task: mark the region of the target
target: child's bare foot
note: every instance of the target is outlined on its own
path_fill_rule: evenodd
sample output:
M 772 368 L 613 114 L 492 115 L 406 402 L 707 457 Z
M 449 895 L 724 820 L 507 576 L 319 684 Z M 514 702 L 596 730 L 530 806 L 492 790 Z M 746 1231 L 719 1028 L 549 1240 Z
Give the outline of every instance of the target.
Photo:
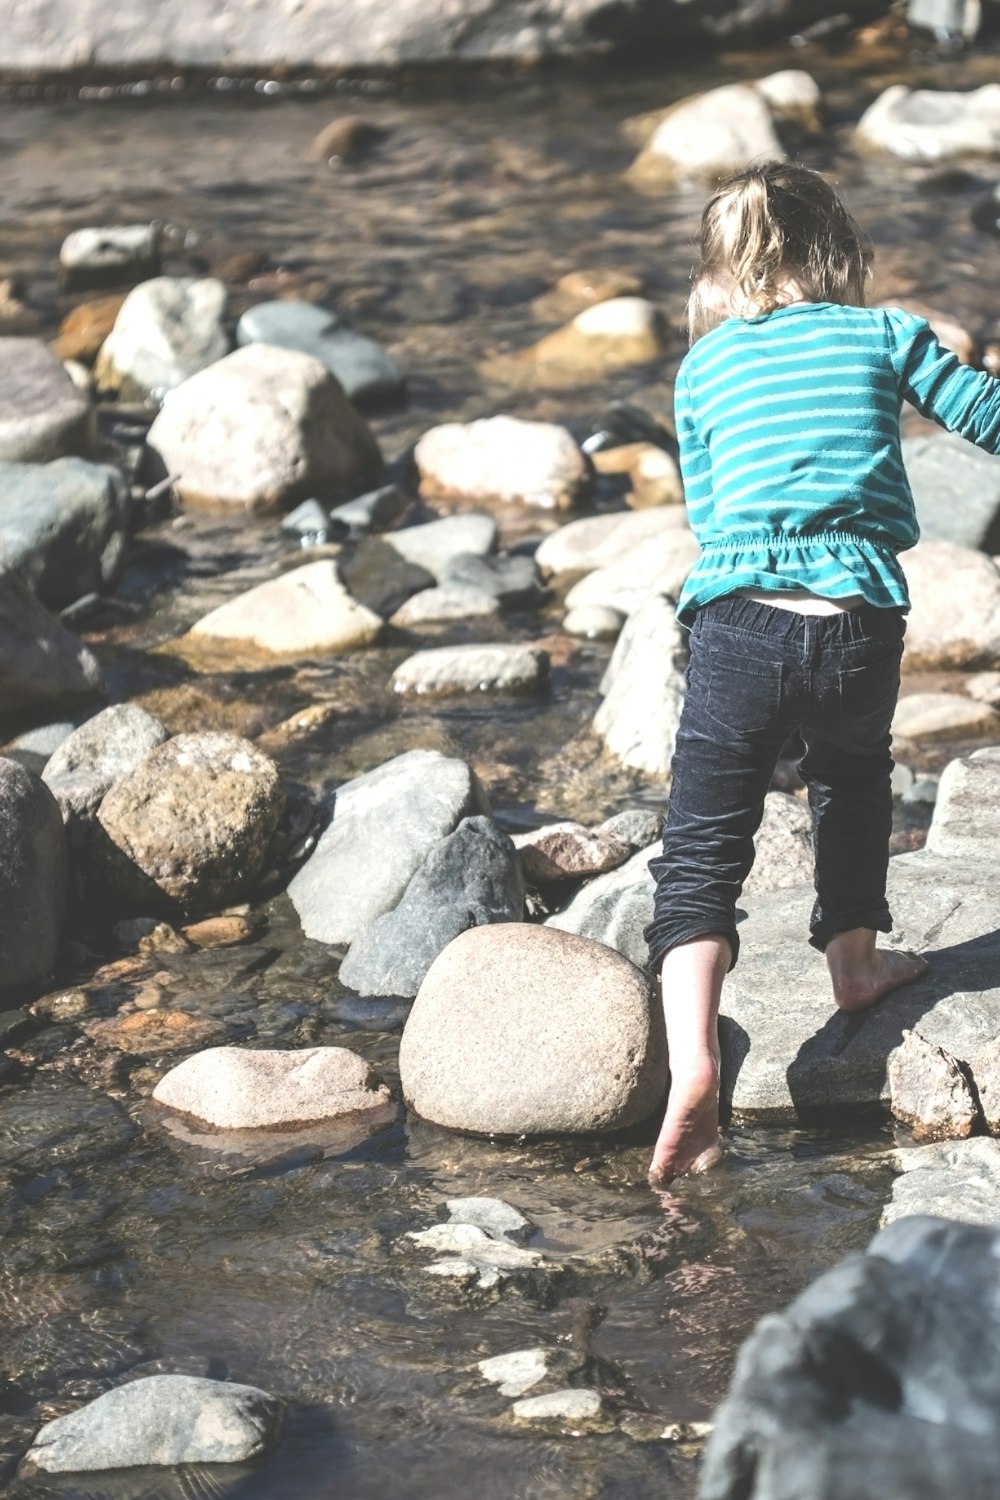
M 928 971 L 929 964 L 922 955 L 896 950 L 875 948 L 875 933 L 867 929 L 855 929 L 849 932 L 837 934 L 827 945 L 826 955 L 837 1006 L 847 1012 L 859 1011 L 870 1006 L 887 994 L 920 978 Z
M 649 1172 L 649 1180 L 652 1185 L 662 1187 L 681 1174 L 705 1172 L 722 1158 L 719 1136 L 719 1062 L 711 1053 L 705 1053 L 682 1065 L 672 1063 L 670 1087 L 665 1118 L 657 1140 Z

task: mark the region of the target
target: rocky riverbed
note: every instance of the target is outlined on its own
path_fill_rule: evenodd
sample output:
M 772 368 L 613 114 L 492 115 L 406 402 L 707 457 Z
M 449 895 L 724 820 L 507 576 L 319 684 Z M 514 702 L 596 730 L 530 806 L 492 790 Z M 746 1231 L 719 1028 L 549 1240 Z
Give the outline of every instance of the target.
M 1000 464 L 906 416 L 907 454 L 925 537 L 906 562 L 914 600 L 899 717 L 893 876 L 903 941 L 937 954 L 931 978 L 863 1023 L 832 1020 L 803 931 L 811 858 L 792 745 L 771 792 L 724 1029 L 731 1146 L 725 1168 L 661 1201 L 643 1182 L 664 1083 L 663 1041 L 640 946 L 686 656 L 670 602 L 692 558 L 669 424 L 685 289 L 704 184 L 728 156 L 786 149 L 833 173 L 877 242 L 876 298 L 921 307 L 965 359 L 1000 369 L 994 266 L 1000 126 L 991 54 L 920 56 L 884 29 L 834 54 L 801 48 L 669 76 L 544 77 L 451 93 L 170 94 L 3 106 L 7 241 L 0 273 L 0 852 L 1 1463 L 15 1496 L 318 1495 L 332 1482 L 348 1494 L 581 1496 L 694 1495 L 701 1447 L 742 1336 L 885 1221 L 928 1206 L 990 1222 L 998 1217 L 996 1052 L 1000 991 L 992 905 L 1000 716 Z M 919 1138 L 970 1137 L 922 1147 L 888 1125 L 888 1097 Z

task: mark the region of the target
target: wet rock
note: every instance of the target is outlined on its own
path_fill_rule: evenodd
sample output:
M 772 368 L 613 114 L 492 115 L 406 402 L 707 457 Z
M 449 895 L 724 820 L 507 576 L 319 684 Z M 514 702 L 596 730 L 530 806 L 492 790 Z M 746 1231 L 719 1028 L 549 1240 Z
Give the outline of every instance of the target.
M 454 500 L 472 504 L 519 503 L 547 509 L 568 509 L 586 494 L 591 484 L 587 461 L 569 432 L 563 426 L 499 416 L 466 424 L 450 423 L 430 429 L 417 443 L 414 456 L 421 476 L 421 493 L 428 499 Z
M 913 438 L 903 441 L 903 458 L 914 497 L 922 535 L 925 539 L 950 542 L 963 547 L 994 552 L 1000 549 L 1000 460 L 955 435 L 947 434 L 940 437 Z
M 423 590 L 410 598 L 395 611 L 388 623 L 399 629 L 412 629 L 429 624 L 442 623 L 460 619 L 487 618 L 499 615 L 501 606 L 497 597 L 473 587 L 445 585 Z
M 906 1146 L 897 1150 L 896 1159 L 901 1175 L 893 1181 L 891 1197 L 882 1214 L 883 1225 L 915 1215 L 933 1215 L 983 1225 L 1000 1225 L 1000 1142 L 983 1135 L 960 1141 L 948 1141 L 916 1147 Z
M 388 534 L 385 539 L 404 559 L 428 570 L 440 583 L 451 560 L 460 555 L 486 555 L 494 550 L 498 529 L 495 519 L 483 513 L 472 511 L 443 518 Z
M 336 526 L 327 510 L 319 501 L 310 498 L 304 501 L 283 518 L 279 527 L 284 532 L 298 537 L 303 546 L 323 545 L 338 535 L 343 535 Z
M 191 628 L 190 636 L 197 639 L 242 642 L 276 657 L 300 657 L 345 651 L 374 642 L 382 630 L 383 618 L 353 597 L 342 580 L 340 563 L 333 559 L 320 559 L 263 584 L 214 609 Z
M 567 634 L 590 640 L 614 639 L 618 636 L 625 621 L 625 616 L 619 611 L 606 606 L 592 605 L 570 610 L 563 621 L 563 629 Z
M 400 398 L 404 389 L 404 380 L 398 365 L 379 344 L 349 328 L 336 313 L 310 303 L 291 300 L 279 300 L 258 304 L 244 313 L 236 326 L 237 344 L 263 343 L 297 351 L 320 360 L 340 384 L 349 399 L 360 404 Z
M 399 1062 L 404 1096 L 417 1114 L 447 1128 L 500 1135 L 599 1133 L 620 1129 L 646 1118 L 661 1101 L 665 1082 L 664 1038 L 647 979 L 616 953 L 575 936 L 526 923 L 471 929 L 456 939 L 435 961 L 421 987 L 403 1033 Z
M 535 561 L 542 572 L 554 574 L 586 573 L 624 563 L 643 544 L 687 528 L 686 518 L 680 509 L 655 509 L 644 513 L 625 512 L 584 518 L 564 524 L 542 542 L 535 555 Z
M 910 589 L 912 608 L 907 620 L 906 663 L 911 671 L 994 666 L 1000 663 L 1000 572 L 994 562 L 983 554 L 947 541 L 923 541 L 900 558 Z
M 1000 735 L 1000 715 L 989 706 L 956 693 L 916 693 L 907 695 L 899 701 L 892 725 L 894 736 L 903 739 L 936 742 L 952 739 L 974 739 Z
M 155 224 L 135 224 L 109 227 L 88 227 L 71 232 L 64 240 L 60 249 L 59 260 L 62 282 L 67 288 L 94 287 L 157 275 L 159 270 L 161 231 Z
M 58 808 L 44 784 L 15 762 L 0 757 L 0 952 L 4 956 L 0 971 L 0 1000 L 13 1004 L 33 989 L 37 992 L 55 965 L 64 920 L 66 896 L 66 854 L 65 837 Z
M 333 120 L 318 133 L 312 144 L 312 153 L 324 162 L 349 161 L 363 155 L 387 137 L 388 131 L 382 126 L 359 115 L 346 115 Z
M 981 861 L 983 869 L 989 868 L 995 860 L 1000 838 L 1000 747 L 986 747 L 967 757 L 950 762 L 942 774 L 926 848 L 933 854 Z
M 471 927 L 522 921 L 524 906 L 524 878 L 513 842 L 487 817 L 464 818 L 455 831 L 436 845 L 413 875 L 396 907 L 372 921 L 355 939 L 340 968 L 340 983 L 364 995 L 415 996 L 433 960 L 454 938 Z
M 281 1403 L 257 1388 L 183 1375 L 153 1375 L 110 1390 L 82 1408 L 49 1422 L 39 1431 L 25 1462 L 41 1472 L 82 1472 L 135 1467 L 249 1461 L 265 1453 L 277 1438 L 282 1416 Z
M 340 561 L 341 575 L 344 583 L 354 598 L 384 618 L 390 616 L 413 595 L 433 584 L 433 575 L 426 569 L 404 559 L 382 537 L 363 538 L 359 543 L 345 552 Z
M 978 1097 L 979 1104 L 986 1128 L 992 1135 L 1000 1134 L 1000 1035 L 985 1044 L 969 1058 L 968 1066 Z
M 396 907 L 414 874 L 434 847 L 455 830 L 464 817 L 490 813 L 485 796 L 468 764 L 431 750 L 415 750 L 403 754 L 336 789 L 330 809 L 331 820 L 311 857 L 290 883 L 288 891 L 307 936 L 335 945 L 347 945 L 376 918 Z
M 200 949 L 212 949 L 229 947 L 244 943 L 255 937 L 262 925 L 259 919 L 250 916 L 234 915 L 223 915 L 204 919 L 196 923 L 186 925 L 182 930 L 182 935 L 186 942 Z
M 513 841 L 519 854 L 526 878 L 530 883 L 545 884 L 570 878 L 585 878 L 601 874 L 624 863 L 631 853 L 631 846 L 613 835 L 572 822 L 563 822 L 545 826 L 527 833 L 515 835 Z
M 684 635 L 676 621 L 674 608 L 664 599 L 658 596 L 649 598 L 626 620 L 601 685 L 605 697 L 593 721 L 594 731 L 621 764 L 661 777 L 668 776 L 685 692 L 687 649 Z
M 702 1472 L 701 1500 L 837 1500 L 843 1496 L 879 1493 L 928 1500 L 950 1492 L 987 1496 L 994 1484 L 998 1429 L 995 1380 L 997 1254 L 1000 1247 L 997 1230 L 918 1216 L 882 1229 L 863 1255 L 851 1255 L 819 1279 L 780 1314 L 763 1319 L 740 1352 L 730 1392 L 717 1413 Z
M 603 372 L 651 362 L 660 358 L 668 346 L 666 322 L 662 312 L 652 303 L 641 297 L 627 296 L 600 301 L 578 313 L 572 320 L 515 357 L 518 361 L 542 367 L 543 376 L 553 371 L 570 375 L 574 384 L 588 384 Z
M 128 487 L 117 469 L 66 456 L 46 464 L 0 463 L 0 567 L 13 569 L 22 576 L 42 602 L 51 607 L 61 607 L 88 593 L 102 593 L 115 582 L 124 555 L 129 506 Z
M 166 1074 L 154 1089 L 153 1098 L 158 1104 L 220 1130 L 287 1128 L 332 1119 L 342 1115 L 384 1107 L 390 1100 L 389 1091 L 363 1057 L 343 1047 L 323 1047 L 289 1051 L 217 1047 L 190 1057 Z
M 629 616 L 651 597 L 664 596 L 676 600 L 685 579 L 699 553 L 698 543 L 689 529 L 675 526 L 636 544 L 630 557 L 597 569 L 578 581 L 568 592 L 565 603 L 568 609 L 597 605 L 613 608 Z
M 111 934 L 115 946 L 126 953 L 155 954 L 162 952 L 190 952 L 190 944 L 169 924 L 155 917 L 135 917 L 125 919 L 114 924 Z
M 598 1423 L 606 1430 L 610 1424 L 600 1394 L 594 1390 L 567 1388 L 563 1390 L 532 1397 L 525 1397 L 515 1401 L 511 1409 L 514 1420 L 524 1424 L 554 1424 L 574 1430 L 591 1429 Z
M 537 603 L 541 593 L 541 580 L 533 559 L 522 556 L 491 557 L 472 553 L 459 553 L 448 560 L 439 579 L 444 587 L 458 587 L 472 589 L 496 598 L 501 605 L 513 606 Z
M 785 154 L 775 130 L 775 112 L 760 90 L 752 84 L 734 83 L 679 102 L 657 125 L 643 152 L 634 162 L 629 175 L 639 186 L 660 187 L 680 177 L 715 177 L 738 171 L 757 161 L 781 159 Z
M 85 1034 L 97 1045 L 140 1057 L 149 1057 L 210 1045 L 223 1041 L 227 1030 L 222 1023 L 207 1017 L 195 1016 L 180 1011 L 149 1008 L 123 1016 L 91 1021 L 84 1026 Z
M 50 346 L 52 353 L 61 361 L 81 361 L 86 364 L 92 363 L 112 330 L 125 299 L 124 295 L 115 294 L 79 304 L 62 320 L 57 337 Z
M 551 1359 L 549 1351 L 541 1347 L 534 1347 L 478 1361 L 477 1368 L 485 1381 L 497 1386 L 501 1395 L 513 1398 L 520 1397 L 548 1376 Z
M 95 369 L 98 388 L 132 399 L 152 394 L 157 400 L 186 381 L 190 377 L 223 358 L 229 351 L 229 340 L 222 323 L 227 296 L 223 282 L 213 279 L 158 277 L 140 284 L 125 299 L 114 325 L 97 358 Z
M 249 742 L 227 733 L 180 734 L 146 755 L 131 773 L 117 781 L 101 804 L 97 818 L 104 835 L 96 845 L 106 878 L 117 897 L 147 911 L 174 905 L 190 912 L 227 904 L 249 888 L 261 874 L 284 807 L 284 794 L 276 764 Z
M 40 340 L 24 337 L 0 337 L 0 461 L 16 463 L 43 463 L 70 454 L 86 454 L 93 448 L 96 432 L 94 411 L 89 397 L 78 390 L 62 365 Z
M 531 305 L 532 315 L 544 321 L 570 318 L 587 308 L 608 300 L 642 296 L 644 289 L 641 278 L 636 274 L 613 267 L 598 267 L 588 270 L 574 270 L 560 277 L 554 288 L 534 300 Z
M 0 716 L 55 704 L 64 709 L 69 702 L 93 698 L 101 692 L 103 685 L 100 669 L 92 653 L 39 603 L 18 575 L 0 570 Z
M 900 83 L 887 88 L 864 113 L 856 129 L 856 138 L 862 146 L 913 161 L 936 163 L 964 155 L 1000 156 L 1000 84 L 991 84 L 966 92 L 942 90 L 911 89 Z
M 895 1118 L 912 1129 L 915 1140 L 930 1142 L 946 1139 L 963 1139 L 971 1134 L 977 1117 L 977 1107 L 966 1079 L 956 1060 L 941 1047 L 930 1044 L 916 1031 L 903 1030 L 902 1045 L 891 1055 L 888 1071 L 891 1109 Z
M 992 233 L 1000 233 L 1000 187 L 996 186 L 988 192 L 977 197 L 972 207 L 971 218 L 974 227 Z
M 480 1197 L 467 1197 L 448 1200 L 447 1206 L 452 1223 L 474 1225 L 495 1239 L 506 1239 L 515 1244 L 524 1244 L 532 1235 L 536 1227 L 529 1219 L 513 1206 L 500 1199 Z
M 280 510 L 311 494 L 334 500 L 368 488 L 378 478 L 382 465 L 376 441 L 325 367 L 312 357 L 266 345 L 251 345 L 233 352 L 170 393 L 149 432 L 148 443 L 176 479 L 176 490 L 184 503 L 267 511 Z
M 402 694 L 437 696 L 452 696 L 473 693 L 539 691 L 546 685 L 549 673 L 549 655 L 540 648 L 518 644 L 472 645 L 435 648 L 419 652 L 405 660 L 392 674 L 392 690 Z
M 144 756 L 168 739 L 168 732 L 159 720 L 136 704 L 125 703 L 113 705 L 87 720 L 64 738 L 45 765 L 42 777 L 50 786 L 61 778 L 79 773 L 97 776 L 106 790 L 118 779 L 134 770 Z
M 410 505 L 410 497 L 395 485 L 389 484 L 368 492 L 338 506 L 331 513 L 330 519 L 333 523 L 346 525 L 350 533 L 362 535 L 388 527 L 401 517 Z
M 545 1259 L 540 1252 L 522 1249 L 503 1238 L 497 1238 L 477 1226 L 462 1222 L 434 1225 L 427 1230 L 408 1233 L 406 1238 L 419 1248 L 448 1255 L 454 1255 L 502 1270 L 509 1270 L 542 1265 Z

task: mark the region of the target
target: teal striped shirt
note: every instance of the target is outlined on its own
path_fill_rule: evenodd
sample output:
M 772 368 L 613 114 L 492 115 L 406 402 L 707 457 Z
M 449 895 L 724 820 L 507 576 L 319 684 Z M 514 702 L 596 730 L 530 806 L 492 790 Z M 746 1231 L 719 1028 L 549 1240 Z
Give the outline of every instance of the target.
M 729 319 L 696 342 L 682 362 L 675 389 L 676 426 L 688 514 L 702 552 L 681 591 L 676 614 L 688 626 L 700 606 L 737 590 L 808 591 L 828 598 L 862 597 L 875 606 L 909 608 L 909 596 L 897 554 L 917 543 L 919 529 L 901 452 L 899 421 L 904 398 L 925 416 L 994 453 L 1000 451 L 1000 380 L 966 366 L 940 344 L 925 320 L 897 309 L 870 309 L 801 302 L 753 319 Z

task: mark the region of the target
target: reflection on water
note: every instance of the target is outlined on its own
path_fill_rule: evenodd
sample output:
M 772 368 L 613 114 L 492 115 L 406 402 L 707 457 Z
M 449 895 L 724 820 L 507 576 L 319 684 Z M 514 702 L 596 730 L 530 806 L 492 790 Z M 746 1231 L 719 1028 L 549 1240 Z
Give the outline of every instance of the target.
M 16 1460 L 41 1421 L 133 1374 L 165 1369 L 225 1376 L 272 1390 L 290 1405 L 281 1450 L 259 1467 L 17 1480 L 16 1496 L 107 1500 L 312 1497 L 597 1500 L 695 1493 L 697 1450 L 648 1439 L 673 1420 L 705 1420 L 725 1389 L 736 1347 L 754 1323 L 873 1231 L 891 1179 L 886 1129 L 862 1125 L 849 1139 L 819 1132 L 733 1130 L 725 1167 L 661 1202 L 643 1184 L 654 1126 L 617 1141 L 506 1143 L 460 1138 L 398 1113 L 371 1132 L 242 1143 L 166 1128 L 146 1101 L 169 1061 L 101 1052 L 66 1023 L 17 1041 L 17 1066 L 0 1087 L 0 1454 Z M 52 334 L 70 303 L 55 281 L 57 246 L 71 227 L 158 217 L 173 227 L 171 273 L 209 272 L 237 251 L 256 250 L 264 281 L 233 283 L 232 312 L 278 289 L 329 300 L 390 349 L 410 375 L 410 404 L 372 418 L 387 457 L 395 460 L 434 421 L 506 411 L 564 421 L 581 437 L 613 397 L 668 415 L 700 189 L 641 197 L 621 177 L 633 153 L 618 129 L 623 118 L 720 79 L 719 67 L 672 76 L 544 77 L 423 97 L 411 87 L 364 99 L 364 111 L 392 132 L 364 162 L 332 168 L 310 157 L 311 138 L 344 105 L 318 93 L 246 102 L 242 97 L 0 105 L 5 264 L 23 273 L 42 334 Z M 290 775 L 322 791 L 416 744 L 470 758 L 506 827 L 574 816 L 592 823 L 630 804 L 663 805 L 663 791 L 609 764 L 587 732 L 609 647 L 555 640 L 552 691 L 545 700 L 438 705 L 394 699 L 387 677 L 415 643 L 468 640 L 468 626 L 447 627 L 339 660 L 278 669 L 224 661 L 199 670 L 162 645 L 227 594 L 289 562 L 293 544 L 272 526 L 198 519 L 159 521 L 137 539 L 118 599 L 90 632 L 116 697 L 138 697 L 173 729 L 228 727 L 260 739 Z M 971 229 L 968 204 L 990 170 L 944 175 L 852 155 L 849 126 L 885 82 L 921 76 L 912 64 L 796 55 L 741 59 L 731 69 L 748 77 L 789 65 L 812 67 L 826 90 L 827 129 L 802 157 L 832 171 L 879 246 L 879 296 L 916 296 L 983 332 L 996 316 L 994 243 Z M 215 952 L 162 955 L 116 986 L 89 983 L 94 964 L 74 975 L 92 1015 L 113 1013 L 155 970 L 171 1007 L 217 1020 L 230 1039 L 285 1046 L 347 1043 L 393 1080 L 406 1005 L 360 999 L 338 985 L 338 953 L 302 939 L 288 901 L 275 899 L 251 944 Z M 564 271 L 598 265 L 634 271 L 679 331 L 664 364 L 569 390 L 505 384 L 489 357 L 525 347 L 546 330 L 530 306 Z M 440 1220 L 445 1199 L 468 1194 L 505 1197 L 538 1224 L 537 1243 L 565 1269 L 555 1282 L 471 1293 L 427 1275 L 427 1258 L 402 1238 Z M 537 1343 L 578 1355 L 574 1380 L 603 1391 L 620 1430 L 578 1438 L 515 1429 L 506 1400 L 474 1375 L 476 1360 Z M 559 632 L 556 598 L 486 629 L 511 640 Z M 927 64 L 923 77 L 957 88 L 984 81 L 995 57 Z M 106 415 L 105 431 L 126 448 L 143 424 Z M 530 515 L 524 541 L 552 523 Z

